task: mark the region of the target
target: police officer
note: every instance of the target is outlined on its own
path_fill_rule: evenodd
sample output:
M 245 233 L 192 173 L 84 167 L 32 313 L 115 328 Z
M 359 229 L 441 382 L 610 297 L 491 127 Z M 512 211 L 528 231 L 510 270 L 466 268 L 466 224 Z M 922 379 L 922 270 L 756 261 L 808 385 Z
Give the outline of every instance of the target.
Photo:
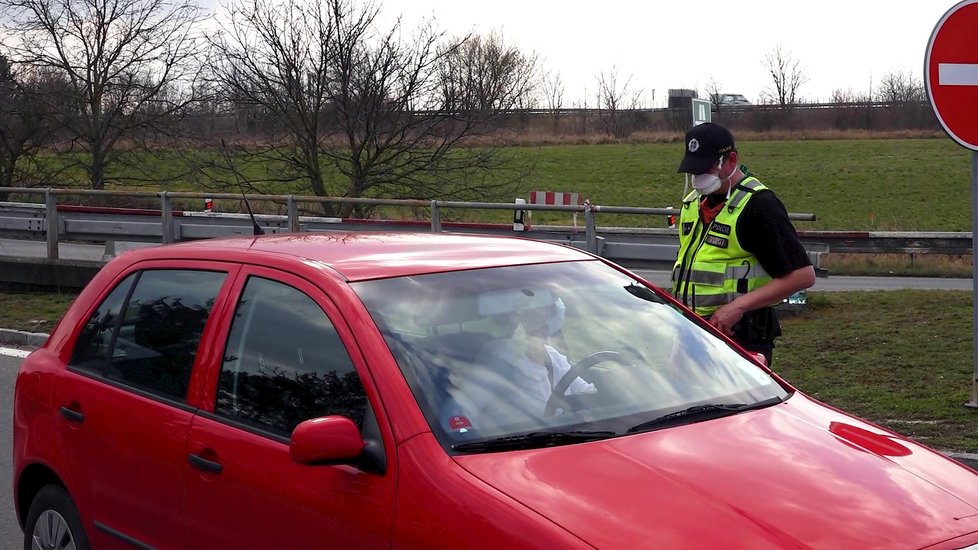
M 752 175 L 743 171 L 732 134 L 727 128 L 715 123 L 704 123 L 691 128 L 685 135 L 685 154 L 677 171 L 691 174 L 693 189 L 683 200 L 679 219 L 680 247 L 671 278 L 673 295 L 748 350 L 762 353 L 771 365 L 775 337 L 782 333 L 772 306 L 796 292 L 809 287 L 815 283 L 814 268 L 789 219 L 785 207 L 773 192 Z

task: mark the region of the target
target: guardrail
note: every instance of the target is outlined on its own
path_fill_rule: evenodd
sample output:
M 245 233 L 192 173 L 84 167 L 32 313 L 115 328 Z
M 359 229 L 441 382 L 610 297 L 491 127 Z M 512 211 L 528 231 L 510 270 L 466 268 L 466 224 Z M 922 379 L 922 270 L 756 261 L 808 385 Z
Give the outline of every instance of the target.
M 48 259 L 58 259 L 58 242 L 65 241 L 104 242 L 134 241 L 167 243 L 251 232 L 251 220 L 246 214 L 224 214 L 174 210 L 174 200 L 193 199 L 202 205 L 205 198 L 285 203 L 287 215 L 256 214 L 256 220 L 269 233 L 286 232 L 352 230 L 416 231 L 420 230 L 502 234 L 516 234 L 566 243 L 618 261 L 626 260 L 672 263 L 679 243 L 676 230 L 597 227 L 596 217 L 600 214 L 634 214 L 666 217 L 679 214 L 678 209 L 591 205 L 545 205 L 501 203 L 380 199 L 283 195 L 246 195 L 226 193 L 104 191 L 57 189 L 0 188 L 0 192 L 43 196 L 45 203 L 15 202 L 0 203 L 0 236 L 46 240 Z M 443 209 L 564 211 L 584 214 L 584 228 L 560 226 L 538 226 L 528 231 L 515 232 L 510 225 L 442 222 Z M 429 221 L 395 220 L 368 220 L 299 216 L 299 203 L 321 203 L 393 206 L 428 210 Z M 59 197 L 71 196 L 140 198 L 159 200 L 159 210 L 78 206 L 59 203 Z M 814 214 L 789 214 L 795 220 L 815 220 Z
M 634 214 L 665 217 L 678 214 L 678 209 L 590 205 L 556 205 L 322 197 L 287 195 L 247 195 L 227 193 L 102 191 L 62 189 L 0 188 L 0 192 L 41 196 L 45 202 L 0 202 L 0 236 L 45 241 L 48 259 L 58 259 L 60 241 L 107 243 L 107 252 L 115 241 L 126 241 L 167 243 L 253 232 L 251 218 L 246 214 L 174 210 L 174 201 L 194 200 L 203 205 L 206 198 L 221 200 L 273 201 L 286 206 L 287 215 L 256 214 L 255 218 L 267 233 L 315 231 L 443 231 L 524 236 L 569 244 L 621 263 L 654 267 L 670 267 L 678 250 L 678 230 L 665 228 L 630 228 L 597 226 L 599 214 Z M 923 253 L 971 254 L 972 248 L 971 233 L 815 231 L 800 230 L 799 235 L 821 275 L 820 255 L 827 252 Z M 442 213 L 444 209 L 515 210 L 561 211 L 584 214 L 584 230 L 570 226 L 534 226 L 527 231 L 517 232 L 508 224 L 442 222 Z M 428 212 L 428 221 L 406 220 L 370 220 L 299 215 L 299 203 L 357 204 L 402 207 Z M 69 196 L 158 200 L 159 209 L 92 207 L 66 204 L 63 198 Z M 793 213 L 788 216 L 795 221 L 814 221 L 815 215 Z

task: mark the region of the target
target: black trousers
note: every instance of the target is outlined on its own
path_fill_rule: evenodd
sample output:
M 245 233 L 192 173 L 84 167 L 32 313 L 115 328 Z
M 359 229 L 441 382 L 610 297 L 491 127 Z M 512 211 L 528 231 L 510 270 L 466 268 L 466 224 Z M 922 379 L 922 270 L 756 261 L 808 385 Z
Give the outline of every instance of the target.
M 746 313 L 742 319 L 733 328 L 733 339 L 748 351 L 757 352 L 765 355 L 768 367 L 772 365 L 773 359 L 774 339 L 781 335 L 781 327 L 773 308 L 768 307 Z

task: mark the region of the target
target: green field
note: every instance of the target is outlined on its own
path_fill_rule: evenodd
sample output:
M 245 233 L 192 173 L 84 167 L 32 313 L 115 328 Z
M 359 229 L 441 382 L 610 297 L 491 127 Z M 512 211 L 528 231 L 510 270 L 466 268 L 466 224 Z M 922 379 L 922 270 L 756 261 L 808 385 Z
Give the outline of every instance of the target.
M 784 336 L 778 340 L 774 361 L 775 370 L 798 388 L 820 400 L 909 436 L 938 449 L 978 452 L 978 410 L 962 406 L 971 398 L 973 363 L 972 293 L 956 291 L 875 291 L 871 292 L 809 293 L 810 311 L 783 321 Z
M 945 138 L 933 139 L 898 139 L 743 141 L 738 143 L 743 163 L 780 196 L 790 212 L 816 214 L 817 222 L 797 222 L 798 229 L 856 230 L 971 231 L 970 175 L 971 159 L 969 152 Z M 510 151 L 532 170 L 513 198 L 526 197 L 531 190 L 578 192 L 598 205 L 662 207 L 678 207 L 684 191 L 684 176 L 675 172 L 683 151 L 682 143 L 525 146 Z M 172 190 L 204 191 L 199 185 L 180 176 L 175 158 L 167 162 L 146 158 L 137 163 L 163 176 L 168 169 L 174 180 L 165 186 Z M 599 214 L 598 225 L 664 227 L 664 217 L 656 217 Z M 281 176 L 285 171 L 280 165 L 241 161 L 237 167 L 255 182 Z M 506 221 L 511 213 L 479 211 L 466 213 L 450 212 L 447 217 Z M 111 188 L 155 188 L 117 171 Z M 571 223 L 569 214 L 535 212 L 534 223 Z M 296 184 L 275 184 L 269 190 L 276 193 L 311 194 Z M 384 211 L 384 217 L 410 216 L 411 212 Z M 64 175 L 75 182 L 83 181 L 83 174 L 76 171 Z M 239 209 L 238 200 L 226 207 Z M 198 159 L 209 156 L 199 152 Z
M 741 158 L 748 168 L 779 195 L 790 212 L 815 213 L 817 222 L 797 222 L 798 229 L 948 231 L 971 231 L 970 180 L 970 153 L 947 139 L 909 139 L 905 140 L 759 141 L 738 143 Z M 678 206 L 684 187 L 683 175 L 675 173 L 684 148 L 678 144 L 601 145 L 542 147 L 526 151 L 537 158 L 537 179 L 525 189 L 581 192 L 595 204 L 661 207 Z M 601 225 L 645 225 L 649 220 L 628 216 L 616 216 L 614 223 L 602 216 Z

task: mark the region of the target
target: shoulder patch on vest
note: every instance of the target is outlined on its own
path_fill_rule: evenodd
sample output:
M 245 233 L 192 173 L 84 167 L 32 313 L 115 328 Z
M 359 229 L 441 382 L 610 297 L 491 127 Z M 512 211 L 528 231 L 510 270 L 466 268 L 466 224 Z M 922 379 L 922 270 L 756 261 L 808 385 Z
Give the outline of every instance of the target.
M 725 224 L 714 221 L 711 226 L 710 230 L 714 232 L 719 233 L 725 235 L 730 235 L 732 229 L 730 225 Z
M 694 226 L 694 222 L 683 222 L 682 225 L 682 234 L 685 235 L 689 235 L 691 232 Z
M 713 246 L 726 249 L 728 246 L 728 239 L 714 235 L 706 235 L 705 243 Z

